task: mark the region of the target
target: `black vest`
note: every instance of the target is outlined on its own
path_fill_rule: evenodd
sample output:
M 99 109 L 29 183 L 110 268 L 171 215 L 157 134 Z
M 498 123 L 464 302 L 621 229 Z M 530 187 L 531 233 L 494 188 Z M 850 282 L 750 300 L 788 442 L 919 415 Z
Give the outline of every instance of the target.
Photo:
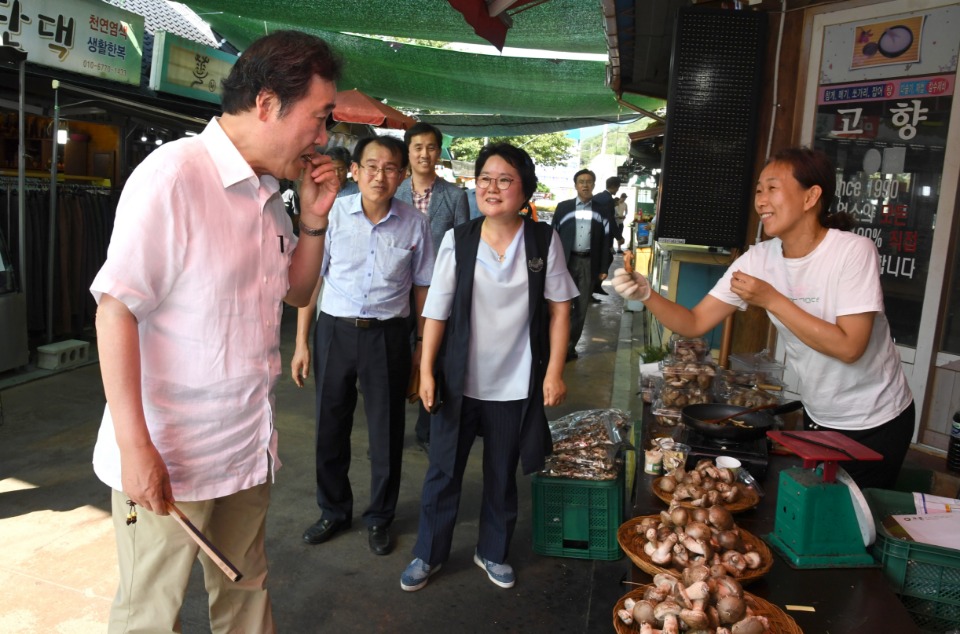
M 450 475 L 453 471 L 466 371 L 465 355 L 468 348 L 475 267 L 484 217 L 454 227 L 456 262 L 456 280 L 452 310 L 445 329 L 443 342 L 438 357 L 438 388 L 442 393 L 442 405 L 438 415 L 440 424 L 431 425 L 431 444 L 438 448 L 433 454 L 439 457 L 438 468 Z M 551 453 L 552 445 L 543 404 L 543 383 L 549 358 L 549 311 L 544 294 L 549 246 L 554 232 L 549 225 L 524 219 L 524 243 L 528 275 L 528 298 L 531 316 L 530 335 L 532 361 L 527 400 L 524 405 L 521 425 L 519 429 L 521 461 L 524 473 L 528 474 L 542 469 L 545 455 Z

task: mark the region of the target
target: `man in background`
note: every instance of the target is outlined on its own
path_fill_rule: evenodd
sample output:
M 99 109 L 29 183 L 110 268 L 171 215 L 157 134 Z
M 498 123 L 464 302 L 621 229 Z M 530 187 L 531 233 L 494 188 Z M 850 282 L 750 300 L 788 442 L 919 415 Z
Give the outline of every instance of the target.
M 355 180 L 349 180 L 348 175 L 350 171 L 351 159 L 350 153 L 347 148 L 340 146 L 335 146 L 327 149 L 324 154 L 330 157 L 340 183 L 340 189 L 337 195 L 338 198 L 359 193 L 359 189 Z
M 574 301 L 570 336 L 567 353 L 567 361 L 578 358 L 576 345 L 581 336 L 593 285 L 606 278 L 611 261 L 612 208 L 594 204 L 595 175 L 591 170 L 583 169 L 574 174 L 574 182 L 578 197 L 573 199 L 562 201 L 558 204 L 553 217 L 552 225 L 561 238 L 568 269 L 579 291 L 579 295 Z
M 329 159 L 314 152 L 328 141 L 324 123 L 333 108 L 341 63 L 324 41 L 298 31 L 277 31 L 249 45 L 223 82 L 222 116 L 212 119 L 201 134 L 168 143 L 150 154 L 132 173 L 120 198 L 107 258 L 90 289 L 99 305 L 96 319 L 100 364 L 107 404 L 94 451 L 94 471 L 112 490 L 112 511 L 121 581 L 110 612 L 108 632 L 179 632 L 181 606 L 199 547 L 169 514 L 174 503 L 244 576 L 234 584 L 206 555 L 200 557 L 208 596 L 211 632 L 275 632 L 266 580 L 265 523 L 277 457 L 274 389 L 281 373 L 279 344 L 282 301 L 301 307 L 309 301 L 322 261 L 327 218 L 337 192 L 337 180 Z M 278 179 L 300 180 L 300 240 L 295 237 L 280 196 Z
M 395 196 L 400 200 L 411 204 L 428 217 L 432 237 L 433 253 L 437 251 L 445 233 L 453 227 L 469 220 L 470 216 L 467 194 L 464 190 L 438 176 L 435 168 L 439 162 L 442 148 L 442 134 L 439 129 L 427 123 L 419 122 L 406 131 L 404 137 L 412 176 L 402 181 Z M 429 414 L 421 403 L 416 427 L 417 443 L 426 451 L 429 445 Z
M 606 216 L 611 228 L 610 238 L 608 247 L 613 251 L 613 241 L 617 242 L 619 251 L 623 243 L 622 226 L 616 219 L 616 201 L 615 196 L 622 184 L 618 177 L 614 176 L 607 179 L 605 183 L 605 189 L 593 197 L 592 207 Z M 593 294 L 608 295 L 603 289 L 600 280 L 596 280 L 593 289 Z M 594 303 L 599 301 L 591 297 Z

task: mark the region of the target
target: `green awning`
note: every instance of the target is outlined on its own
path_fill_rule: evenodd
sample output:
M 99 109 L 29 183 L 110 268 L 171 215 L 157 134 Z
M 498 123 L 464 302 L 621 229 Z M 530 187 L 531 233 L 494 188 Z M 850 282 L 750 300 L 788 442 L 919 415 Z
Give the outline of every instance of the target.
M 393 106 L 415 112 L 446 113 L 447 120 L 463 115 L 522 117 L 538 121 L 549 120 L 554 130 L 580 127 L 580 122 L 559 123 L 563 120 L 635 117 L 635 113 L 617 103 L 613 92 L 605 86 L 606 66 L 605 62 L 483 55 L 409 44 L 398 44 L 350 33 L 461 42 L 481 42 L 472 29 L 446 0 L 394 0 L 390 2 L 358 2 L 350 0 L 189 0 L 185 3 L 232 43 L 241 49 L 266 32 L 289 28 L 311 32 L 328 41 L 345 59 L 345 72 L 338 86 L 341 91 L 356 88 Z M 551 0 L 515 14 L 506 41 L 507 46 L 579 52 L 606 53 L 599 3 L 577 0 Z M 641 108 L 652 111 L 665 105 L 660 99 L 633 98 Z M 464 135 L 447 128 L 450 134 Z

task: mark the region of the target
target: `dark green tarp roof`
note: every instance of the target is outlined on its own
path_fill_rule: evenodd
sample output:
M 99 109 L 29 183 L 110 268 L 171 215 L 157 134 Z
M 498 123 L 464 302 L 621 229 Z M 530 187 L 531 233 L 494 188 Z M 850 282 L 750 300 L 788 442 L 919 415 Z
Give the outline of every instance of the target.
M 345 59 L 345 73 L 338 86 L 342 90 L 356 88 L 401 109 L 441 111 L 455 115 L 490 115 L 527 118 L 527 123 L 543 122 L 545 131 L 581 127 L 579 122 L 560 123 L 564 120 L 583 118 L 636 118 L 635 112 L 618 104 L 612 91 L 605 86 L 606 68 L 605 62 L 482 55 L 408 44 L 398 45 L 362 34 L 446 41 L 482 43 L 462 17 L 446 0 L 395 0 L 383 2 L 344 0 L 189 0 L 184 3 L 200 15 L 211 27 L 241 49 L 266 32 L 289 28 L 311 32 L 327 40 Z M 551 0 L 515 14 L 506 41 L 506 46 L 578 52 L 606 53 L 600 2 L 593 0 Z M 663 100 L 630 97 L 639 107 L 651 111 L 663 106 Z M 474 128 L 473 136 L 495 133 Z M 457 136 L 468 136 L 465 126 Z

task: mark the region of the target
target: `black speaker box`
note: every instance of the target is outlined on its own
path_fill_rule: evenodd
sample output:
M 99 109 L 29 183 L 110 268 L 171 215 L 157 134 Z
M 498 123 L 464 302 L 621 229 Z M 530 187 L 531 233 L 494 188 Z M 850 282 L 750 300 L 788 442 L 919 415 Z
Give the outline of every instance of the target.
M 767 14 L 761 12 L 706 9 L 688 6 L 679 10 L 673 46 L 660 196 L 655 238 L 661 242 L 731 248 L 743 247 L 748 216 L 752 209 L 758 112 L 767 35 Z

